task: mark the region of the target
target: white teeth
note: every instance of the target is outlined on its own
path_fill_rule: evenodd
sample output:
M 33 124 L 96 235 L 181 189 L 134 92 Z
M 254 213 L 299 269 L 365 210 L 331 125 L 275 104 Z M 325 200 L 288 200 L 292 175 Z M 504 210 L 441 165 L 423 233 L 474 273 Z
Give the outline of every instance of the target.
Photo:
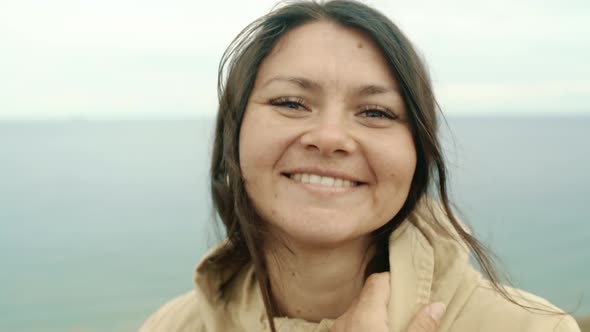
M 335 182 L 335 179 L 330 177 L 321 177 L 321 185 L 328 186 L 333 186 Z
M 301 181 L 301 182 L 305 183 L 309 183 L 309 174 L 302 174 Z
M 321 182 L 322 177 L 318 175 L 312 174 L 310 174 L 309 177 L 309 183 L 314 184 L 320 184 Z
M 304 183 L 316 184 L 319 185 L 332 187 L 347 187 L 356 186 L 358 183 L 354 182 L 337 178 L 315 175 L 317 174 L 299 173 L 296 174 L 290 174 L 289 177 L 294 180 Z

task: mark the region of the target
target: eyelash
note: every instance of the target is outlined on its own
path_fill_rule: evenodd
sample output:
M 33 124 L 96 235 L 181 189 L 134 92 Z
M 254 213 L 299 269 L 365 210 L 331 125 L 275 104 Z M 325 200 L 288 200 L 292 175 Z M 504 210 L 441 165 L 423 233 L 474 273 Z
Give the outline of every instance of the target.
M 294 98 L 280 97 L 282 98 L 278 98 L 270 100 L 270 104 L 274 106 L 287 107 L 285 108 L 293 109 L 297 109 L 300 107 L 304 107 L 302 108 L 308 109 L 308 108 L 304 100 L 300 98 Z M 297 108 L 289 107 L 289 105 L 293 106 L 297 106 Z
M 373 113 L 374 112 L 379 114 L 378 118 L 386 118 L 391 120 L 395 120 L 399 117 L 392 111 L 386 108 L 376 105 L 369 105 L 362 108 L 360 113 L 363 114 Z M 364 117 L 368 117 L 370 116 L 366 116 Z
M 280 97 L 282 98 L 278 98 L 270 100 L 270 104 L 274 106 L 285 107 L 291 109 L 298 109 L 301 107 L 307 110 L 309 109 L 304 100 L 300 98 Z M 364 117 L 371 118 L 384 118 L 392 120 L 399 118 L 395 113 L 388 109 L 377 105 L 369 105 L 362 107 L 360 114 L 376 113 L 380 116 L 373 117 L 369 116 Z M 295 108 L 289 106 L 297 106 Z

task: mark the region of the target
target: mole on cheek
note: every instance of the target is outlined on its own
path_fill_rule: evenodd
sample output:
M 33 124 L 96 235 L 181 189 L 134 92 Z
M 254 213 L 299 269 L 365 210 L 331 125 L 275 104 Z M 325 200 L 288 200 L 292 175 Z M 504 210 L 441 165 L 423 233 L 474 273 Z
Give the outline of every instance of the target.
M 361 49 L 359 48 L 363 48 L 363 44 L 360 42 L 358 42 L 357 47 L 357 48 Z

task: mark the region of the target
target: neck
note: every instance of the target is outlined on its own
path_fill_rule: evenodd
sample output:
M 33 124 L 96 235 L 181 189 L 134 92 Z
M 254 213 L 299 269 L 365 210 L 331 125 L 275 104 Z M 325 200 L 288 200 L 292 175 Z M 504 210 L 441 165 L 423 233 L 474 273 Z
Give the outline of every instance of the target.
M 369 248 L 371 239 L 367 236 L 333 247 L 315 247 L 295 244 L 289 241 L 289 250 L 277 245 L 267 252 L 266 258 L 270 279 L 271 288 L 274 301 L 282 315 L 292 318 L 298 318 L 313 322 L 318 322 L 325 318 L 334 319 L 342 315 L 359 295 L 364 284 L 364 274 L 366 266 L 374 253 L 374 248 Z

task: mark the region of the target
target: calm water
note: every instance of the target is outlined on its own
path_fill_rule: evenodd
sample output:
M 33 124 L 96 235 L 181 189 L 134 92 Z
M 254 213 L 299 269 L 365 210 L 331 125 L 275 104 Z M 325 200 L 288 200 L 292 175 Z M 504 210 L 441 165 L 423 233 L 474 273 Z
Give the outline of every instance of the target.
M 211 213 L 207 181 L 212 119 L 185 121 L 125 122 L 0 123 L 0 258 L 2 262 L 0 277 L 0 331 L 132 331 L 163 302 L 191 288 L 193 267 L 205 250 L 217 241 L 211 226 Z M 590 119 L 581 117 L 562 119 L 449 118 L 455 140 L 446 139 L 452 175 L 453 194 L 466 220 L 484 240 L 491 245 L 518 286 L 539 294 L 567 309 L 574 310 L 581 300 L 577 314 L 590 314 Z

